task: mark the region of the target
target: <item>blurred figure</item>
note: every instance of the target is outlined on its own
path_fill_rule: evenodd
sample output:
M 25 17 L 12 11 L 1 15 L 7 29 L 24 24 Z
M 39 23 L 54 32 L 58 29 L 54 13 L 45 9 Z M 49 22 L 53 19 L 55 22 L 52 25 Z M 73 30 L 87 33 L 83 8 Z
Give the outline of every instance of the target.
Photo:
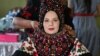
M 96 20 L 95 16 L 100 16 L 100 0 L 94 0 L 96 1 L 92 0 L 68 0 L 68 7 L 71 8 L 72 8 L 73 14 L 73 22 L 77 36 L 78 37 L 80 41 L 82 41 L 85 45 L 90 51 L 91 53 L 92 51 L 93 56 L 97 56 L 98 50 L 100 50 L 100 33 L 98 29 L 96 24 Z
M 12 22 L 14 17 L 18 14 L 16 13 L 19 13 L 21 8 L 19 7 L 14 7 L 16 8 L 11 8 L 13 9 L 9 10 L 5 17 L 1 18 L 0 21 L 0 31 L 8 31 L 9 29 L 13 29 L 11 30 L 15 29 L 15 28 Z
M 61 0 L 61 4 L 65 7 L 64 14 L 65 14 L 64 18 L 66 18 L 64 20 L 65 24 L 69 25 L 73 28 L 71 29 L 74 29 L 74 26 L 72 22 L 73 20 L 73 18 L 71 14 L 72 11 L 71 8 L 68 7 L 68 0 Z
M 13 23 L 14 24 L 16 28 L 20 28 L 23 29 L 21 28 L 25 29 L 25 32 L 30 33 L 34 31 L 34 30 L 31 28 L 36 27 L 38 26 L 38 22 L 39 18 L 38 20 L 39 16 L 40 4 L 40 0 L 26 0 L 26 6 L 23 8 L 21 10 L 14 18 Z M 34 26 L 33 27 L 33 25 L 34 25 Z

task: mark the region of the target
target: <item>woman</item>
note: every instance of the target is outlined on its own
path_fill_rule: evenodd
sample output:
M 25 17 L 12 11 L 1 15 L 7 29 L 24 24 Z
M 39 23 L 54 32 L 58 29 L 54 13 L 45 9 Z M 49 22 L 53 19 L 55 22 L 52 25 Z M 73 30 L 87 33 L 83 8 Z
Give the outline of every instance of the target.
M 73 22 L 77 36 L 79 39 L 79 41 L 80 39 L 83 43 L 90 51 L 91 52 L 93 53 L 93 56 L 98 56 L 96 55 L 98 51 L 99 49 L 100 51 L 100 43 L 99 45 L 100 41 L 100 33 L 97 27 L 96 22 L 96 17 L 94 16 L 100 16 L 100 0 L 94 0 L 96 1 L 92 0 L 68 0 L 68 4 L 69 2 L 68 7 L 71 8 L 72 8 L 73 14 Z
M 48 1 L 50 0 L 26 0 L 26 6 L 17 14 L 18 15 L 14 17 L 13 23 L 16 28 L 23 28 L 27 31 L 25 32 L 33 32 L 32 29 L 29 28 L 39 27 L 38 26 L 39 17 L 40 5 L 43 3 L 41 2 Z M 66 20 L 65 24 L 70 24 L 68 25 L 72 26 L 73 30 L 74 28 L 72 23 L 72 19 L 69 19 L 71 17 L 66 15 L 69 15 L 70 14 L 69 10 L 71 9 L 65 8 L 65 12 L 66 16 L 65 15 L 65 22 Z M 67 19 L 68 16 L 69 18 Z M 60 3 L 61 3 L 61 2 L 60 1 Z M 33 23 L 33 21 L 34 21 L 34 22 Z M 33 27 L 33 25 L 34 25 L 34 26 Z
M 83 45 L 78 41 L 79 40 L 75 38 L 75 36 L 74 32 L 70 26 L 66 25 L 64 25 L 64 7 L 60 4 L 59 3 L 60 1 L 58 0 L 58 2 L 56 2 L 53 0 L 54 1 L 49 1 L 50 4 L 47 3 L 49 2 L 44 2 L 44 4 L 42 4 L 39 17 L 40 20 L 39 21 L 40 23 L 39 28 L 35 29 L 34 34 L 33 32 L 33 36 L 32 36 L 25 41 L 24 42 L 19 50 L 18 50 L 12 55 L 15 56 L 21 56 L 19 55 L 24 56 L 91 56 L 91 55 L 87 49 L 86 49 L 84 45 Z

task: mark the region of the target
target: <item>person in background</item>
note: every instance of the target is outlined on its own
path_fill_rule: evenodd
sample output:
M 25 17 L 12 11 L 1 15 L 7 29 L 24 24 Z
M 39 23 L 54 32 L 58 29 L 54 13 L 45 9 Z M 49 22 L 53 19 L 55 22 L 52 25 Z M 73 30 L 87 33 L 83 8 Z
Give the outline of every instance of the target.
M 37 29 L 39 22 L 38 24 L 39 18 L 38 20 L 39 16 L 39 13 L 41 0 L 26 0 L 26 4 L 25 7 L 23 7 L 17 15 L 12 19 L 14 19 L 13 22 L 13 26 L 14 24 L 15 28 L 20 29 L 20 31 L 19 35 L 20 33 L 19 37 L 19 41 L 21 41 L 21 42 L 25 40 L 23 39 L 26 39 L 28 34 L 29 35 L 31 36 L 31 33 L 35 30 L 32 28 L 36 27 Z
M 14 17 L 13 23 L 16 27 L 17 28 L 25 28 L 23 29 L 27 28 L 26 31 L 27 32 L 32 32 L 35 30 L 32 30 L 33 27 L 35 27 L 37 28 L 39 24 L 38 22 L 39 18 L 39 14 L 40 6 L 41 5 L 43 1 L 47 1 L 45 0 L 27 0 L 27 3 L 25 7 L 20 11 L 16 17 Z M 69 15 L 70 11 L 69 13 L 70 10 L 67 8 L 65 8 L 65 15 L 66 13 L 65 20 L 63 21 L 67 21 L 64 23 L 67 24 L 71 25 L 74 30 L 74 28 L 72 23 L 72 19 L 67 19 L 67 17 L 71 17 L 66 15 Z M 50 0 L 47 0 L 48 1 Z M 60 1 L 60 3 L 61 3 L 61 2 Z M 33 23 L 33 21 L 34 21 L 34 22 Z M 33 25 L 34 25 L 35 26 L 33 26 Z M 30 29 L 30 28 L 31 28 L 32 29 Z
M 21 11 L 14 17 L 13 24 L 14 24 L 16 28 L 20 28 L 25 29 L 25 32 L 30 33 L 34 31 L 34 30 L 31 29 L 34 27 L 37 27 L 38 25 L 39 12 L 40 8 L 40 0 L 26 0 L 26 2 L 27 2 L 25 7 L 21 9 Z M 34 22 L 33 23 L 33 21 L 34 21 Z M 34 25 L 35 26 L 33 26 L 33 25 Z
M 40 23 L 38 27 L 40 28 L 34 28 L 35 31 L 32 33 L 33 35 L 30 39 L 30 37 L 25 40 L 22 45 L 20 49 L 19 47 L 19 50 L 16 50 L 14 54 L 11 56 L 91 56 L 90 52 L 89 52 L 83 44 L 78 41 L 79 40 L 75 38 L 75 34 L 71 27 L 68 25 L 64 24 L 64 7 L 60 4 L 58 3 L 61 1 L 57 0 L 49 0 L 50 5 L 49 3 L 48 5 L 48 2 L 45 1 L 41 6 L 39 17 L 39 23 Z
M 27 2 L 25 7 L 21 9 L 21 11 L 14 17 L 13 24 L 15 27 L 16 28 L 21 29 L 22 32 L 20 34 L 20 38 L 21 40 L 27 38 L 26 32 L 27 33 L 29 33 L 27 34 L 31 36 L 32 34 L 30 33 L 34 32 L 34 28 L 33 30 L 34 27 L 37 28 L 39 24 L 39 16 L 40 4 L 41 6 L 44 1 L 50 1 L 48 0 L 26 0 L 26 2 Z M 72 22 L 71 16 L 69 16 L 70 12 L 69 13 L 69 8 L 65 6 L 66 7 L 65 10 L 65 14 L 64 18 L 65 16 L 64 22 L 65 20 L 65 24 L 67 24 L 71 26 L 73 30 L 74 28 Z M 63 6 L 62 2 L 60 2 L 62 4 Z M 49 3 L 48 2 L 48 4 L 49 4 Z M 69 18 L 70 18 L 70 19 L 69 20 Z M 24 36 L 24 37 L 23 38 L 23 36 Z M 61 1 L 61 0 L 60 0 L 60 1 Z
M 72 12 L 73 16 L 73 22 L 75 29 L 76 34 L 78 38 L 90 51 L 93 55 L 93 56 L 97 56 L 97 54 L 100 49 L 100 31 L 97 27 L 96 22 L 96 17 L 94 16 L 100 16 L 100 0 L 94 0 L 96 1 L 92 0 L 68 0 L 68 7 L 71 8 L 72 8 L 73 14 Z
M 72 28 L 73 29 L 74 29 L 74 25 L 72 21 L 73 21 L 73 18 L 71 13 L 71 11 L 72 13 L 71 8 L 68 7 L 68 0 L 61 0 L 61 3 L 65 8 L 64 12 L 65 16 L 64 15 L 65 20 L 64 18 L 65 24 L 66 24 L 71 26 Z

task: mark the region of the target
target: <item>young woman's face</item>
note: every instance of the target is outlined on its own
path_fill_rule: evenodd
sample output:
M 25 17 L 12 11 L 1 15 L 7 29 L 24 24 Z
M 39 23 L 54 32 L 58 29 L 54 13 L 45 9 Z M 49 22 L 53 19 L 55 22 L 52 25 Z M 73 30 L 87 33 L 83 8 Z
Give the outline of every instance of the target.
M 56 12 L 52 11 L 48 11 L 45 16 L 44 19 L 43 23 L 44 31 L 49 34 L 54 34 L 58 32 L 60 24 L 60 22 L 58 18 L 58 14 L 57 16 Z

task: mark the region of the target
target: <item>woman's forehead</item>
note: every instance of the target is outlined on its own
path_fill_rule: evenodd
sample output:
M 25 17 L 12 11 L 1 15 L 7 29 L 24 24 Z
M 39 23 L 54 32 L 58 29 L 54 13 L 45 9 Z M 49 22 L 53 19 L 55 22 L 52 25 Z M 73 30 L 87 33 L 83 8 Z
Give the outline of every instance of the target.
M 47 14 L 52 14 L 50 15 L 55 14 L 56 16 L 57 13 L 55 11 L 51 10 L 46 13 Z
M 54 11 L 49 11 L 45 14 L 45 18 L 46 17 L 54 18 L 55 16 L 55 18 L 58 17 L 57 13 Z

